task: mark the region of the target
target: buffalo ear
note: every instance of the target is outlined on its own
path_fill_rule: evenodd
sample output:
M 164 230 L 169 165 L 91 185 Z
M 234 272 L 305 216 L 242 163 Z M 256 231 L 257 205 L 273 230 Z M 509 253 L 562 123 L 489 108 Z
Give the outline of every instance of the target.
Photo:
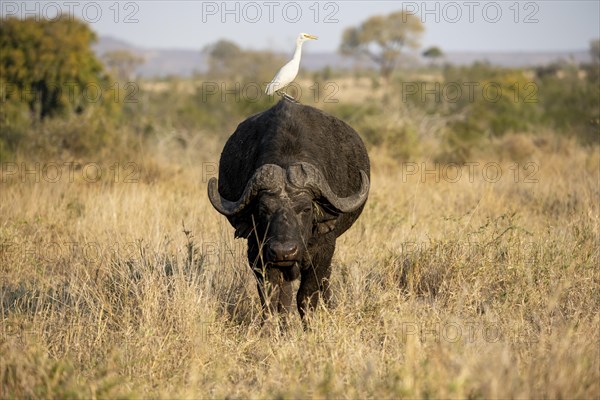
M 335 229 L 337 219 L 339 215 L 337 212 L 330 210 L 323 206 L 316 203 L 313 203 L 314 208 L 315 222 L 314 228 L 317 234 L 325 234 Z
M 318 222 L 316 225 L 316 232 L 321 235 L 325 234 L 331 231 L 335 228 L 336 223 L 336 219 L 335 219 L 323 222 Z
M 241 223 L 236 226 L 235 232 L 234 234 L 235 238 L 242 238 L 247 239 L 250 235 L 252 231 L 252 226 L 251 228 L 250 224 L 245 223 Z
M 235 229 L 235 233 L 234 234 L 235 238 L 242 238 L 247 239 L 250 234 L 252 233 L 253 229 L 252 221 L 246 218 L 238 216 L 233 216 L 228 218 L 231 224 Z

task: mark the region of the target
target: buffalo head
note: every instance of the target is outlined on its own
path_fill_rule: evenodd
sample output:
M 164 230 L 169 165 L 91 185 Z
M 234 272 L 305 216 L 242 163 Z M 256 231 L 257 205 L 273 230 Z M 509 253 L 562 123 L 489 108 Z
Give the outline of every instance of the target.
M 361 207 L 366 201 L 370 185 L 368 175 L 361 170 L 361 188 L 354 194 L 347 197 L 340 197 L 334 193 L 320 170 L 310 163 L 301 162 L 291 165 L 286 169 L 274 164 L 265 164 L 255 170 L 239 199 L 231 201 L 219 196 L 217 178 L 210 179 L 208 186 L 209 199 L 216 210 L 230 219 L 236 228 L 236 236 L 249 238 L 249 260 L 255 260 L 255 268 L 279 268 L 287 282 L 299 277 L 301 262 L 314 237 L 328 232 L 334 229 L 335 221 L 340 214 L 354 211 Z

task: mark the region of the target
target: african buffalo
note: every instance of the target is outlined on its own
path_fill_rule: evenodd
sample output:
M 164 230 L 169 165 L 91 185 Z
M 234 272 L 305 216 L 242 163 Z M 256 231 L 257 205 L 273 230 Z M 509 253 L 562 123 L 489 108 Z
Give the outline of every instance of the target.
M 220 158 L 219 179 L 213 178 L 208 183 L 208 196 L 215 209 L 226 217 L 235 229 L 235 236 L 248 239 L 248 261 L 257 278 L 261 302 L 268 312 L 288 312 L 291 306 L 292 282 L 300 276 L 300 285 L 297 295 L 297 306 L 302 318 L 307 310 L 314 308 L 320 296 L 327 303 L 330 298 L 329 278 L 336 239 L 352 225 L 361 213 L 366 202 L 370 185 L 370 163 L 364 144 L 354 129 L 342 121 L 315 108 L 295 103 L 283 98 L 273 107 L 242 122 L 226 143 Z

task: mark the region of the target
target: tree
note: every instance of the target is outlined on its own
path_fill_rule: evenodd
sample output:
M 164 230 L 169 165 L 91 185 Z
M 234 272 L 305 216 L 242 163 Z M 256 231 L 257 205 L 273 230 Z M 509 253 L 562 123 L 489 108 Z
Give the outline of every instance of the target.
M 116 50 L 105 53 L 102 57 L 106 65 L 113 75 L 122 81 L 126 81 L 135 79 L 134 72 L 137 67 L 144 62 L 144 58 L 125 50 Z
M 242 50 L 236 43 L 222 39 L 205 47 L 202 51 L 209 56 L 209 75 L 216 77 L 224 77 L 235 81 L 254 82 L 261 84 L 270 81 L 273 76 L 277 71 L 278 65 L 282 65 L 286 61 L 277 55 L 267 51 Z
M 419 40 L 424 29 L 423 25 L 418 17 L 404 11 L 400 11 L 384 16 L 375 16 L 370 18 L 357 27 L 348 28 L 344 31 L 340 50 L 342 54 L 355 56 L 366 55 L 379 66 L 381 74 L 387 81 L 398 64 L 402 51 L 406 47 L 416 50 L 419 46 Z
M 8 101 L 26 103 L 32 115 L 42 118 L 70 110 L 80 110 L 88 103 L 97 101 L 106 80 L 102 65 L 91 50 L 91 44 L 97 39 L 94 33 L 85 23 L 70 17 L 66 17 L 51 21 L 47 20 L 6 18 L 0 25 L 0 84 L 3 91 L 2 102 Z
M 242 50 L 236 43 L 223 39 L 221 39 L 216 42 L 205 47 L 203 52 L 209 56 L 209 72 L 212 74 L 219 74 L 230 75 L 239 69 L 242 54 Z
M 431 60 L 431 65 L 435 64 L 436 60 L 443 57 L 444 55 L 442 51 L 439 47 L 435 46 L 433 46 L 425 50 L 422 54 L 422 56 Z

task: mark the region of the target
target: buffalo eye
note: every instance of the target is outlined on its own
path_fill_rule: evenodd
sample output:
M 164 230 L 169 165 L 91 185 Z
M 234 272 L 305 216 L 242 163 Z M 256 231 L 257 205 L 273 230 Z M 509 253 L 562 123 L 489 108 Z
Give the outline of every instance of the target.
M 303 205 L 298 205 L 300 206 L 296 208 L 296 213 L 305 215 L 310 213 L 312 210 L 312 204 L 305 204 Z

